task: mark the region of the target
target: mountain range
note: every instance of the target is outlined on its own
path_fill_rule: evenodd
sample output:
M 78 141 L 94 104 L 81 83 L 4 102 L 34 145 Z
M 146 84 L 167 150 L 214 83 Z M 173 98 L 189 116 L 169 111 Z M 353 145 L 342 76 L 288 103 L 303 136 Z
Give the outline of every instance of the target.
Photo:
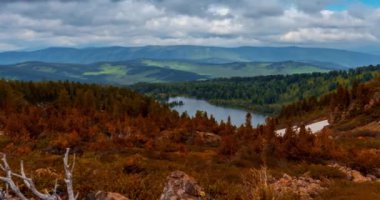
M 314 62 L 331 64 L 335 66 L 354 67 L 380 63 L 380 56 L 364 53 L 343 50 L 320 48 L 284 47 L 236 47 L 232 48 L 220 47 L 196 46 L 181 45 L 179 46 L 156 46 L 134 47 L 111 47 L 85 48 L 81 49 L 56 47 L 43 49 L 34 51 L 16 51 L 0 53 L 0 64 L 14 64 L 29 61 L 35 61 L 57 63 L 64 63 L 87 64 L 99 62 L 104 62 L 127 61 L 139 59 L 179 60 L 185 60 L 196 61 L 206 63 L 220 63 L 243 62 L 275 62 L 292 61 L 312 63 Z
M 171 82 L 186 81 L 203 80 L 212 78 L 249 77 L 265 75 L 294 74 L 316 72 L 326 72 L 334 70 L 327 65 L 315 64 L 291 61 L 279 62 L 239 62 L 223 64 L 199 63 L 200 62 L 177 60 L 156 60 L 151 59 L 147 60 L 137 60 L 118 62 L 101 62 L 90 64 L 51 63 L 33 61 L 16 64 L 0 65 L 0 77 L 9 80 L 26 80 L 30 81 L 65 80 L 90 83 L 98 83 L 120 85 L 127 85 L 142 82 L 148 82 L 152 83 L 161 82 Z

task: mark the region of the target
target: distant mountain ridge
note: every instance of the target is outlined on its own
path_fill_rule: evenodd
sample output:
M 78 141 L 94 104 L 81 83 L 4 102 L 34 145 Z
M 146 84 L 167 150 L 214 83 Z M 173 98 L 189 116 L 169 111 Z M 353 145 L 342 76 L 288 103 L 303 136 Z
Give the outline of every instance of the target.
M 113 84 L 118 85 L 127 85 L 142 82 L 156 83 L 157 82 L 172 82 L 202 80 L 214 78 L 243 77 L 247 77 L 284 74 L 294 74 L 318 72 L 327 72 L 333 70 L 333 68 L 306 63 L 290 61 L 282 62 L 237 62 L 225 64 L 214 64 L 180 60 L 156 60 L 152 59 L 146 60 L 137 60 L 114 62 L 100 62 L 89 64 L 51 63 L 36 61 L 32 61 L 15 64 L 0 65 L 0 78 L 11 80 L 45 81 L 50 80 L 73 81 L 91 83 Z
M 329 63 L 335 65 L 349 67 L 355 67 L 380 63 L 380 56 L 369 54 L 344 50 L 320 48 L 286 47 L 235 47 L 231 48 L 225 47 L 219 47 L 197 46 L 181 45 L 179 46 L 155 46 L 133 47 L 121 47 L 117 46 L 111 47 L 99 47 L 85 48 L 81 49 L 56 47 L 43 49 L 34 51 L 17 51 L 0 53 L 0 64 L 14 64 L 22 62 L 33 61 L 56 63 L 69 63 L 88 64 L 98 62 L 104 62 L 127 61 L 139 59 L 182 60 L 196 61 L 212 63 L 249 62 L 264 62 L 305 61 L 317 63 Z

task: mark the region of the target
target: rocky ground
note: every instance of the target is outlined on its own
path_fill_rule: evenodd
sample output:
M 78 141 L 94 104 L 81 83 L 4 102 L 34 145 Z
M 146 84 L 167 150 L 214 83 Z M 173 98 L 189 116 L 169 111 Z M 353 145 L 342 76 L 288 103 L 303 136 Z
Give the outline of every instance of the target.
M 364 175 L 360 172 L 356 170 L 354 170 L 348 167 L 342 166 L 336 163 L 334 163 L 327 166 L 335 168 L 346 174 L 347 179 L 354 182 L 359 183 L 371 181 L 375 181 L 380 182 L 380 179 L 376 176 L 379 175 L 380 175 L 380 174 L 370 174 Z M 376 170 L 380 172 L 380 169 Z
M 284 174 L 283 177 L 277 180 L 273 183 L 272 184 L 276 192 L 283 193 L 290 192 L 297 195 L 300 200 L 310 200 L 314 197 L 318 196 L 319 193 L 327 188 L 328 183 L 324 182 L 323 181 L 311 178 L 310 176 L 306 174 L 300 177 L 293 177 L 286 174 Z
M 299 177 L 295 177 L 285 174 L 280 178 L 268 177 L 268 182 L 264 182 L 276 193 L 281 194 L 290 193 L 295 195 L 299 200 L 311 200 L 318 196 L 323 191 L 327 189 L 333 182 L 326 179 L 320 180 L 311 178 L 308 173 L 306 173 Z M 159 200 L 204 200 L 208 199 L 204 190 L 197 182 L 194 178 L 181 171 L 173 171 L 168 177 L 162 193 Z M 338 169 L 346 175 L 348 180 L 358 183 L 361 183 L 371 181 L 376 181 L 380 182 L 380 179 L 373 175 L 367 175 L 365 176 L 358 171 L 347 167 L 342 166 L 336 163 L 334 163 L 327 166 Z M 129 198 L 118 193 L 99 191 L 86 195 L 86 200 L 129 200 Z M 18 198 L 5 193 L 4 191 L 0 191 L 0 200 L 18 200 Z

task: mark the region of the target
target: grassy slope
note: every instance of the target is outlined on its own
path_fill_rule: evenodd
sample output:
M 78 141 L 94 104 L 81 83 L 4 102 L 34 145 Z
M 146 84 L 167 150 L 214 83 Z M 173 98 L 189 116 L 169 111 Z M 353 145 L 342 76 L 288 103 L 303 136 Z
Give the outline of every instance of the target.
M 169 152 L 149 151 L 139 148 L 127 148 L 110 151 L 86 152 L 77 158 L 76 166 L 74 171 L 75 183 L 75 190 L 84 195 L 91 191 L 96 191 L 100 190 L 118 192 L 127 196 L 132 199 L 157 199 L 162 191 L 166 180 L 166 176 L 174 170 L 182 170 L 195 178 L 209 196 L 215 199 L 226 200 L 239 198 L 247 189 L 244 185 L 244 176 L 256 165 L 245 160 L 233 160 L 229 163 L 221 162 L 216 155 L 216 149 L 207 147 L 194 147 L 185 152 Z M 300 176 L 305 173 L 309 173 L 313 178 L 322 179 L 328 178 L 333 182 L 328 189 L 321 194 L 321 199 L 348 200 L 378 200 L 380 183 L 353 183 L 348 181 L 338 170 L 319 164 L 284 162 L 282 166 L 270 169 L 270 174 L 278 178 L 285 173 L 294 176 Z M 63 177 L 62 162 L 61 156 L 42 153 L 36 151 L 23 156 L 8 155 L 8 159 L 14 169 L 18 168 L 19 160 L 24 160 L 27 174 L 33 175 L 36 185 L 40 188 L 52 188 L 56 177 L 48 174 L 37 175 L 36 169 L 49 169 L 58 174 L 58 177 Z M 0 136 L 0 147 L 4 147 L 5 136 Z M 39 141 L 43 147 L 47 141 Z M 125 171 L 127 165 L 131 171 Z M 63 181 L 59 184 L 64 186 Z
M 340 180 L 334 183 L 330 188 L 321 195 L 322 199 L 341 200 L 353 200 L 357 199 L 370 200 L 380 200 L 380 182 L 374 182 L 356 183 Z M 355 149 L 369 150 L 380 151 L 380 126 L 377 122 L 373 122 L 366 125 L 352 128 L 354 130 L 346 131 L 339 131 L 335 133 L 339 139 L 337 140 L 339 144 L 348 148 L 349 147 Z M 366 162 L 366 158 L 361 162 Z
M 209 78 L 242 76 L 246 77 L 263 75 L 308 73 L 315 72 L 327 72 L 328 69 L 318 66 L 304 63 L 292 62 L 270 63 L 266 62 L 258 63 L 241 63 L 219 64 L 203 64 L 187 61 L 170 61 L 148 60 L 140 61 L 116 62 L 108 63 L 110 62 L 97 63 L 88 65 L 74 64 L 44 63 L 40 62 L 30 62 L 13 65 L 0 66 L 0 77 L 5 79 L 28 80 L 65 80 L 85 82 L 125 85 L 133 84 L 139 82 L 147 82 L 151 83 L 166 82 L 188 81 L 199 80 Z
M 337 200 L 380 200 L 380 183 L 355 183 L 344 181 L 339 181 L 334 184 L 331 188 L 323 193 L 322 194 L 322 199 Z
M 365 111 L 361 110 L 353 116 L 348 117 L 333 124 L 328 128 L 333 133 L 335 141 L 343 148 L 372 152 L 380 152 L 380 125 L 379 121 L 380 111 L 380 105 L 376 103 L 373 107 Z M 380 200 L 380 182 L 372 182 L 356 183 L 345 180 L 335 180 L 329 188 L 321 194 L 321 199 L 342 200 L 354 200 L 358 199 L 365 200 Z M 299 117 L 292 118 L 292 121 L 301 122 L 308 122 L 319 118 L 323 115 L 326 119 L 330 114 L 329 104 L 327 105 L 323 105 Z M 369 91 L 373 92 L 380 91 L 380 79 L 375 79 L 366 84 Z M 353 165 L 358 169 L 363 164 L 371 161 L 371 157 L 367 156 L 363 156 L 360 163 L 359 161 Z M 346 159 L 353 163 L 352 159 L 357 159 L 358 155 L 352 155 Z M 351 102 L 351 105 L 357 105 L 356 99 L 355 101 Z M 380 166 L 375 166 L 376 168 L 380 168 Z
M 99 63 L 88 65 L 66 64 L 47 63 L 35 62 L 30 62 L 13 65 L 0 66 L 0 77 L 6 79 L 39 81 L 42 80 L 66 80 L 84 82 L 113 84 L 124 85 L 140 82 L 164 82 L 187 81 L 203 79 L 205 77 L 194 73 L 164 68 L 140 65 L 140 63 L 130 62 L 106 63 Z
M 229 163 L 221 162 L 216 155 L 216 149 L 205 147 L 194 147 L 185 152 L 167 152 L 149 151 L 139 148 L 128 148 L 111 151 L 87 152 L 77 158 L 76 166 L 74 172 L 75 182 L 74 189 L 84 195 L 91 191 L 109 191 L 118 192 L 127 196 L 132 199 L 157 199 L 162 191 L 166 180 L 166 176 L 174 170 L 182 170 L 195 178 L 209 196 L 214 199 L 226 200 L 240 198 L 247 189 L 244 185 L 244 177 L 254 165 L 244 160 L 234 160 Z M 367 183 L 359 184 L 346 181 L 340 172 L 324 165 L 316 164 L 284 162 L 284 165 L 270 169 L 270 173 L 275 177 L 279 178 L 285 173 L 295 176 L 300 176 L 307 172 L 314 178 L 322 179 L 329 178 L 335 182 L 329 189 L 322 194 L 323 199 L 374 200 L 379 190 L 380 183 Z M 12 167 L 17 169 L 19 160 L 24 160 L 27 174 L 33 175 L 36 185 L 40 188 L 53 188 L 56 176 L 49 174 L 37 175 L 36 169 L 48 169 L 57 174 L 59 181 L 63 177 L 62 162 L 61 156 L 42 153 L 36 151 L 27 155 L 21 156 L 8 155 L 8 159 Z M 0 147 L 3 147 L 2 141 L 7 139 L 0 135 Z M 125 171 L 127 165 L 132 171 Z M 42 144 L 49 141 L 39 141 Z M 63 181 L 59 184 L 64 186 Z
M 144 60 L 143 59 L 142 63 L 151 66 L 167 68 L 197 73 L 197 74 L 204 75 L 208 76 L 212 78 L 229 77 L 241 77 L 256 76 L 267 75 L 290 74 L 308 73 L 315 72 L 326 72 L 331 71 L 311 64 L 295 62 L 283 62 L 279 63 L 263 62 L 232 63 L 226 64 L 212 64 L 191 62 L 177 61 Z

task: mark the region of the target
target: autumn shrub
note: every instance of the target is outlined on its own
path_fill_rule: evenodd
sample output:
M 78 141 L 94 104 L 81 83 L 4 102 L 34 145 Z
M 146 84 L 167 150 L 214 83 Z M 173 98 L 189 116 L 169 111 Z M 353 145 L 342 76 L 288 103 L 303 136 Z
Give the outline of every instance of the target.
M 360 130 L 349 134 L 349 136 L 354 137 L 365 137 L 380 138 L 380 131 L 368 130 Z
M 87 144 L 88 148 L 88 150 L 96 152 L 106 151 L 105 150 L 109 149 L 109 147 L 113 145 L 111 141 L 103 134 L 99 134 L 94 137 L 94 141 Z
M 234 155 L 238 152 L 239 148 L 239 144 L 237 140 L 234 136 L 228 135 L 230 136 L 224 136 L 222 137 L 222 141 L 218 149 L 218 154 L 220 155 L 229 157 Z
M 272 178 L 267 169 L 264 167 L 260 169 L 251 169 L 248 173 L 243 175 L 243 200 L 278 200 L 297 199 L 296 195 L 289 191 L 276 191 L 274 187 L 270 182 Z
M 73 131 L 69 133 L 59 133 L 52 143 L 52 147 L 55 148 L 60 149 L 58 150 L 62 151 L 67 148 L 72 148 L 79 147 L 79 142 L 80 144 L 81 140 L 80 136 L 77 131 Z
M 242 146 L 232 159 L 232 164 L 233 164 L 239 167 L 248 167 L 246 168 L 257 167 L 261 166 L 264 164 L 263 157 L 261 150 L 262 149 L 256 148 L 254 147 L 256 146 L 244 146 L 243 148 Z
M 292 167 L 286 171 L 286 173 L 298 176 L 305 174 L 307 174 L 312 178 L 321 180 L 322 179 L 342 179 L 346 178 L 346 175 L 338 169 L 327 166 L 323 164 L 314 164 L 300 163 L 302 164 L 297 164 Z
M 127 174 L 141 173 L 146 171 L 144 167 L 144 163 L 146 159 L 147 158 L 145 158 L 138 154 L 134 154 L 136 155 L 130 156 L 128 157 L 124 164 L 123 168 L 123 172 Z
M 352 160 L 350 163 L 351 166 L 361 171 L 366 174 L 369 173 L 374 172 L 380 165 L 380 151 L 375 149 L 369 149 L 365 150 L 360 150 L 356 152 L 355 151 L 353 156 L 352 154 Z
M 321 195 L 320 193 L 321 199 L 336 200 L 379 200 L 380 188 L 380 183 L 372 182 L 360 183 L 356 183 L 349 181 L 335 181 L 335 183 L 331 185 L 328 189 L 324 191 L 322 191 Z
M 204 187 L 206 194 L 214 199 L 242 199 L 243 190 L 242 189 L 242 185 L 238 183 L 231 184 L 231 182 L 225 180 L 220 178 L 217 179 L 212 181 L 206 182 L 205 181 Z
M 22 155 L 26 155 L 32 152 L 32 147 L 30 143 L 24 143 L 16 142 L 18 143 L 11 142 L 7 144 L 6 144 L 2 151 L 3 152 L 10 155 L 18 155 L 18 156 Z
M 180 145 L 173 142 L 168 139 L 164 138 L 160 138 L 155 141 L 155 150 L 162 152 L 175 152 L 180 150 Z

